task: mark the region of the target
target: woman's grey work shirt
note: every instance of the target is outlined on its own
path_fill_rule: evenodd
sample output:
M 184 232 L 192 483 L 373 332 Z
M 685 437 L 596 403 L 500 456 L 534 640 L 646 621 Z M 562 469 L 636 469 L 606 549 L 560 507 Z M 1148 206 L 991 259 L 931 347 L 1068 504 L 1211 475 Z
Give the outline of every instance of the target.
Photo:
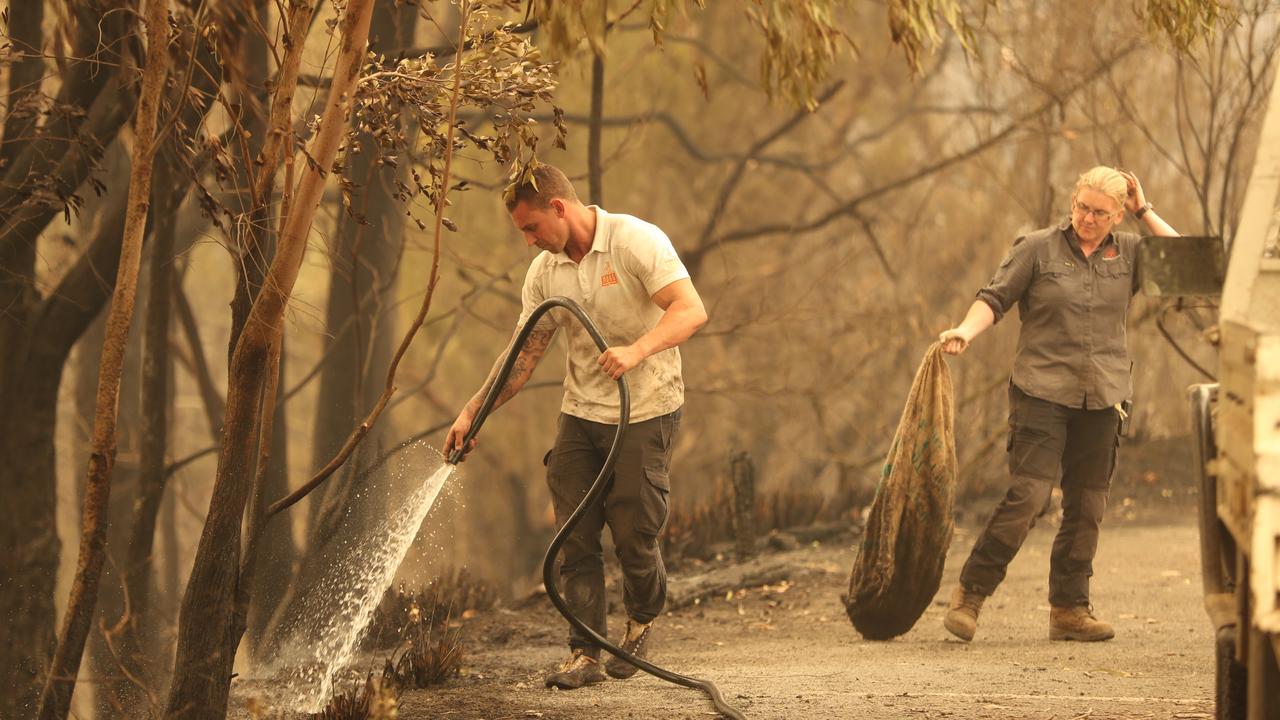
M 1126 339 L 1126 317 L 1131 297 L 1136 291 L 1137 251 L 1140 235 L 1113 231 L 1087 259 L 1081 250 L 1070 221 L 1019 237 L 987 285 L 976 296 L 991 307 L 997 323 L 1016 303 L 1022 321 L 1011 381 L 1029 395 L 1074 408 L 1100 409 L 1112 406 L 1131 396 L 1130 364 Z

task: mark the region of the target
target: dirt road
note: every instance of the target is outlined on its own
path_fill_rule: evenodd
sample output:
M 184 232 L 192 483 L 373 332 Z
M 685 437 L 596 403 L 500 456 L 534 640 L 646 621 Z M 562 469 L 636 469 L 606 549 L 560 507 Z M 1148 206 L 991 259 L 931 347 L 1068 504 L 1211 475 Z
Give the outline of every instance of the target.
M 1117 639 L 1102 644 L 1052 643 L 1047 640 L 1047 566 L 1054 527 L 1050 523 L 1035 528 L 999 592 L 988 602 L 976 640 L 971 645 L 951 640 L 941 624 L 946 596 L 974 539 L 973 527 L 958 531 L 938 598 L 911 632 L 892 642 L 865 642 L 854 633 L 839 601 L 855 553 L 849 542 L 808 547 L 785 555 L 795 568 L 789 582 L 714 599 L 662 617 L 654 659 L 660 665 L 712 680 L 752 720 L 771 718 L 1026 718 L 1066 720 L 1192 719 L 1212 717 L 1213 664 L 1210 626 L 1200 603 L 1197 534 L 1191 513 L 1181 513 L 1187 521 L 1172 525 L 1139 524 L 1109 517 L 1095 566 L 1093 597 L 1099 615 L 1117 625 Z M 562 624 L 546 603 L 521 611 L 501 610 L 468 624 L 469 649 L 464 676 L 441 689 L 410 692 L 401 698 L 400 718 L 500 719 L 505 718 L 713 718 L 710 704 L 703 695 L 643 675 L 568 692 L 543 689 L 542 673 L 564 657 Z

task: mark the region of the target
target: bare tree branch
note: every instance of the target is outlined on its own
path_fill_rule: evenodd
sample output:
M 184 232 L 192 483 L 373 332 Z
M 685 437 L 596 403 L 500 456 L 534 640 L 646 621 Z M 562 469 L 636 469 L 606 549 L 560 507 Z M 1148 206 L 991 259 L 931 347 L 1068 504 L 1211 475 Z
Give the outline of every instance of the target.
M 727 208 L 730 199 L 737 188 L 750 162 L 760 154 L 763 150 L 795 128 L 812 115 L 806 108 L 793 113 L 787 120 L 752 144 L 744 155 L 737 163 L 723 184 L 712 207 L 711 212 L 698 238 L 696 248 L 706 247 L 718 225 L 720 219 Z M 845 81 L 838 81 L 816 98 L 816 103 L 821 104 L 826 102 L 842 89 Z M 695 259 L 694 266 L 699 263 Z
M 1033 110 L 1016 118 L 1000 130 L 965 149 L 929 164 L 905 176 L 863 192 L 844 201 L 811 220 L 797 223 L 772 223 L 734 230 L 716 236 L 711 243 L 684 252 L 685 263 L 696 276 L 694 269 L 699 267 L 709 253 L 725 246 L 775 234 L 796 235 L 820 230 L 843 216 L 851 215 L 861 206 L 880 197 L 909 186 L 923 179 L 980 154 L 995 146 L 1020 129 L 1027 121 L 1057 106 L 1059 101 L 1052 97 Z M 1132 46 L 1117 53 L 1074 83 L 1062 93 L 1063 97 L 1070 96 L 1136 50 L 1136 46 Z
M 368 416 L 352 433 L 343 447 L 332 461 L 295 492 L 271 505 L 265 512 L 265 519 L 272 517 L 304 497 L 342 466 L 381 414 L 396 390 L 395 377 L 400 363 L 425 319 L 430 307 L 439 276 L 441 239 L 450 178 L 462 76 L 462 58 L 467 30 L 467 17 L 469 6 L 464 4 L 460 21 L 459 38 L 448 119 L 448 132 L 439 194 L 435 209 L 434 247 L 432 265 L 426 294 L 419 312 L 392 359 L 388 371 L 384 391 Z

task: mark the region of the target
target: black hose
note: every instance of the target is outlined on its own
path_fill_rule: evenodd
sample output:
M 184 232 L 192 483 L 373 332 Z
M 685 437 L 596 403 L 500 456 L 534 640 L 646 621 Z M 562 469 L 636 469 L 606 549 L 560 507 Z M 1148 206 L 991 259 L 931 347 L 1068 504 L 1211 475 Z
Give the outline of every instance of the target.
M 620 414 L 615 437 L 599 474 L 587 494 L 554 537 L 546 552 L 543 563 L 543 580 L 549 599 L 570 624 L 591 639 L 597 646 L 654 676 L 681 686 L 700 690 L 707 694 L 719 712 L 732 720 L 746 720 L 743 714 L 724 700 L 716 686 L 712 682 L 674 673 L 636 657 L 611 643 L 571 613 L 557 587 L 554 569 L 555 559 L 564 541 L 588 508 L 604 496 L 613 478 L 613 470 L 629 420 L 630 402 L 628 386 L 624 376 L 618 379 Z M 448 462 L 456 465 L 492 409 L 500 389 L 504 386 L 517 357 L 539 319 L 552 308 L 559 307 L 569 310 L 585 328 L 602 353 L 609 348 L 608 344 L 582 307 L 573 300 L 563 297 L 551 297 L 535 308 L 514 341 L 466 436 L 448 458 Z

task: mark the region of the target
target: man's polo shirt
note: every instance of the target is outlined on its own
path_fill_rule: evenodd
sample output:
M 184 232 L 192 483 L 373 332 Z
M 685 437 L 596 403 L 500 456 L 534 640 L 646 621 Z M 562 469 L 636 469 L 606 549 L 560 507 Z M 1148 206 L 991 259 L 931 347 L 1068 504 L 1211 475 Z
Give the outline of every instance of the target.
M 668 237 L 656 226 L 629 215 L 609 213 L 595 206 L 588 206 L 596 215 L 596 226 L 591 249 L 578 264 L 563 253 L 541 252 L 530 265 L 522 290 L 522 312 L 517 325 L 522 328 L 536 306 L 550 297 L 564 296 L 581 304 L 610 346 L 629 345 L 656 326 L 664 313 L 650 298 L 672 282 L 690 277 Z M 615 424 L 620 420 L 617 384 L 596 364 L 601 353 L 580 323 L 566 311 L 554 310 L 543 316 L 542 323 L 554 322 L 567 346 L 567 367 L 561 412 L 590 421 Z M 650 356 L 625 374 L 631 394 L 630 422 L 638 422 L 673 412 L 684 404 L 684 392 L 679 349 L 671 348 Z
M 1133 233 L 1113 231 L 1087 259 L 1083 254 L 1069 221 L 1019 237 L 987 286 L 976 297 L 990 306 L 998 322 L 1015 303 L 1019 309 L 1021 324 L 1011 382 L 1032 396 L 1074 408 L 1102 409 L 1127 399 L 1131 392 L 1130 363 L 1127 351 L 1126 316 L 1132 294 L 1136 293 L 1137 249 L 1141 237 Z

